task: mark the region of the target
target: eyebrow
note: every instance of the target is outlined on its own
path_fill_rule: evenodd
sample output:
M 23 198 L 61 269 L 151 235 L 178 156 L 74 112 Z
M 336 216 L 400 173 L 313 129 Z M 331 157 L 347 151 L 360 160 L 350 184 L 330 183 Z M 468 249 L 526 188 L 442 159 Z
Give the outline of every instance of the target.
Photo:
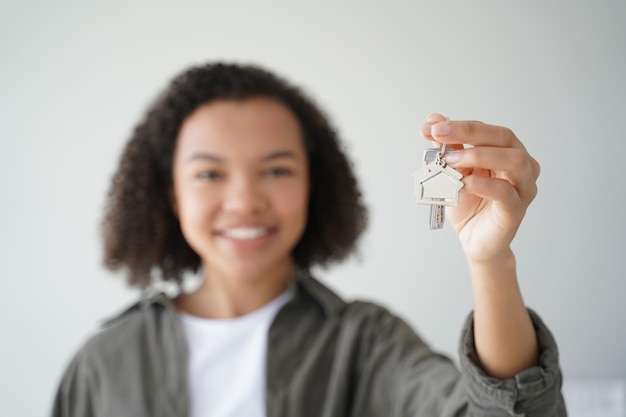
M 285 150 L 281 151 L 274 152 L 262 158 L 263 161 L 268 161 L 276 159 L 285 158 L 297 159 L 296 155 L 291 151 Z
M 196 160 L 206 160 L 218 162 L 222 162 L 224 159 L 218 156 L 212 154 L 204 153 L 196 153 L 191 155 L 188 159 L 189 162 Z
M 287 150 L 282 150 L 280 151 L 273 152 L 261 158 L 262 161 L 269 161 L 282 158 L 286 158 L 297 159 L 296 155 L 294 152 Z M 226 160 L 224 158 L 213 154 L 207 153 L 195 153 L 188 158 L 189 162 L 196 160 L 206 160 L 216 162 L 223 162 Z

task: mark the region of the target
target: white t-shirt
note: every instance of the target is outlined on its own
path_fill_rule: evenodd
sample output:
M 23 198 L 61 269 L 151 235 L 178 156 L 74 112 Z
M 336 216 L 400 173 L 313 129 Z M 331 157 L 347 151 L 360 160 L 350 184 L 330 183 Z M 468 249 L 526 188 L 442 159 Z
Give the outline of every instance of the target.
M 206 319 L 179 312 L 188 341 L 188 381 L 190 389 L 190 417 L 209 417 L 213 416 L 228 417 L 266 417 L 266 360 L 268 332 L 274 317 L 280 309 L 293 296 L 292 292 L 288 291 L 261 308 L 244 316 L 231 319 Z

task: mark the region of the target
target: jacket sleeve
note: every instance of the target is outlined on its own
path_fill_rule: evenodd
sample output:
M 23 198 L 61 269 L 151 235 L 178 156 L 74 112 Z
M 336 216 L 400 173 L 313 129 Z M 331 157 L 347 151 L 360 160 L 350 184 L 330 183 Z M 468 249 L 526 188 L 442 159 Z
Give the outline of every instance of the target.
M 371 308 L 363 342 L 366 347 L 361 364 L 359 375 L 368 382 L 364 397 L 362 415 L 371 415 L 364 411 L 381 403 L 387 410 L 385 414 L 401 417 L 485 417 L 558 417 L 567 416 L 561 394 L 561 375 L 556 344 L 548 329 L 534 312 L 529 310 L 538 337 L 540 352 L 539 365 L 521 372 L 511 379 L 501 380 L 487 376 L 479 366 L 474 346 L 473 315 L 468 316 L 462 333 L 460 352 L 460 369 L 447 357 L 432 351 L 404 321 L 385 310 L 375 310 Z
M 92 374 L 89 370 L 85 358 L 84 352 L 81 349 L 74 357 L 65 371 L 59 385 L 54 399 L 51 416 L 54 417 L 96 417 L 94 405 L 94 379 Z
M 473 322 L 473 315 L 469 316 L 463 330 L 459 351 L 462 372 L 466 381 L 469 400 L 468 407 L 468 416 L 493 415 L 494 410 L 500 410 L 501 415 L 505 416 L 546 417 L 558 417 L 567 415 L 563 398 L 561 392 L 562 376 L 559 364 L 557 344 L 550 331 L 537 314 L 529 309 L 529 313 L 536 332 L 539 349 L 539 361 L 538 365 L 520 372 L 511 379 L 501 380 L 487 376 L 480 367 L 474 343 Z

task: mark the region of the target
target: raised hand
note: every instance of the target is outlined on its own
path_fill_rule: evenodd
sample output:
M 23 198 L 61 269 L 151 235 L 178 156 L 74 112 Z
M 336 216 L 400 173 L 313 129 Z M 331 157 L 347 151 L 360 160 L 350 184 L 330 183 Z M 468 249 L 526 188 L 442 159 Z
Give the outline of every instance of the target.
M 467 258 L 471 261 L 483 262 L 510 255 L 510 244 L 516 233 L 529 205 L 537 194 L 536 182 L 540 171 L 539 164 L 527 151 L 521 142 L 510 129 L 474 121 L 448 121 L 443 115 L 434 113 L 429 115 L 427 121 L 421 128 L 421 132 L 425 139 L 453 146 L 456 150 L 446 155 L 445 161 L 464 175 L 463 181 L 465 185 L 461 191 L 458 207 L 448 207 L 447 218 L 457 232 Z

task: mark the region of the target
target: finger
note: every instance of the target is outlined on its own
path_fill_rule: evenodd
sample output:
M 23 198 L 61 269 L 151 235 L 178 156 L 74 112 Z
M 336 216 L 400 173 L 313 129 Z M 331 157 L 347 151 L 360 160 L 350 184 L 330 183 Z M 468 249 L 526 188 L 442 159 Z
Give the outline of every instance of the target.
M 505 127 L 487 124 L 477 121 L 442 121 L 430 125 L 430 132 L 424 131 L 422 133 L 425 138 L 442 143 L 458 143 L 467 144 L 475 146 L 487 146 L 510 147 L 525 149 L 521 142 L 510 129 Z M 424 130 L 429 129 L 424 124 Z
M 530 203 L 535 197 L 537 193 L 536 181 L 540 170 L 538 162 L 522 149 L 508 148 L 478 147 L 448 154 L 443 158 L 448 164 L 461 172 L 469 168 L 474 176 L 482 176 L 506 180 L 514 187 L 521 199 Z
M 433 123 L 440 122 L 448 120 L 448 118 L 440 113 L 432 112 L 427 115 L 427 122 L 431 122 Z
M 450 120 L 442 114 L 433 112 L 428 114 L 426 121 L 420 128 L 420 132 L 423 137 L 427 139 L 433 141 L 432 136 L 430 132 L 433 124 Z
M 444 156 L 444 160 L 454 168 L 474 168 L 478 167 L 487 169 L 498 172 L 520 173 L 523 176 L 529 176 L 533 181 L 538 179 L 540 172 L 540 166 L 538 162 L 523 149 L 515 148 L 507 148 L 489 147 L 481 146 L 448 153 Z
M 464 185 L 462 192 L 472 194 L 496 204 L 500 208 L 502 212 L 506 213 L 513 218 L 518 219 L 522 217 L 530 202 L 522 199 L 515 188 L 508 181 L 504 179 L 483 176 L 471 175 L 463 178 Z
M 431 142 L 433 147 L 439 147 L 442 142 L 435 141 L 431 134 L 431 129 L 434 124 L 450 120 L 443 115 L 439 113 L 430 113 L 427 117 L 427 122 L 422 125 L 420 129 L 420 132 L 423 137 Z M 459 150 L 464 148 L 462 143 L 456 144 L 448 144 L 448 148 Z

